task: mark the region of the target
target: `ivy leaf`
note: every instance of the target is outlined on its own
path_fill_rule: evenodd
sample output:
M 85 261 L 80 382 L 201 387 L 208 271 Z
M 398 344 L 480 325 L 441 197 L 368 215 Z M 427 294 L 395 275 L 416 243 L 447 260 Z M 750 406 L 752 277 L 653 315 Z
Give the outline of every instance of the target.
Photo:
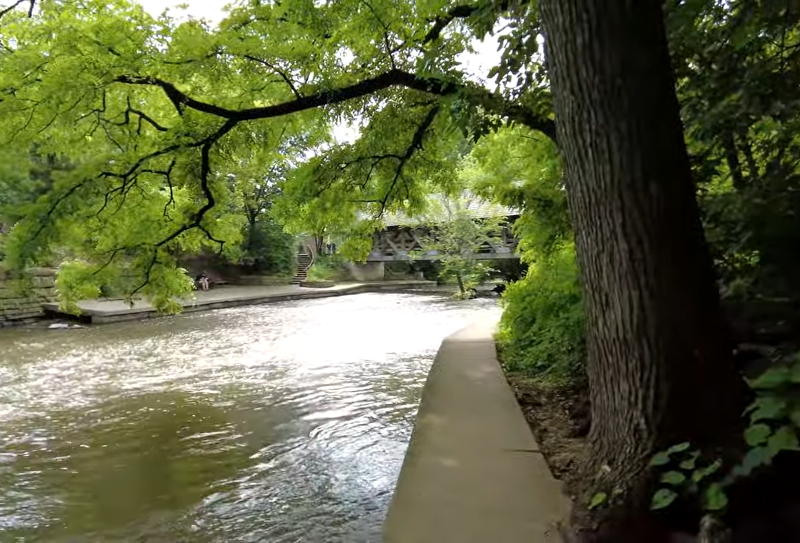
M 694 482 L 698 482 L 712 474 L 716 472 L 722 465 L 722 460 L 718 458 L 715 462 L 704 468 L 699 469 L 695 471 L 692 475 L 692 479 Z
M 783 426 L 772 435 L 767 442 L 767 447 L 773 456 L 784 450 L 800 450 L 800 448 L 797 435 L 794 429 L 788 426 Z
M 669 453 L 663 451 L 654 455 L 650 462 L 650 466 L 659 466 L 666 465 L 670 460 Z
M 688 442 L 683 442 L 672 446 L 668 449 L 667 450 L 667 455 L 679 452 L 682 452 L 686 450 L 690 447 L 690 443 Z
M 745 430 L 744 435 L 745 440 L 750 447 L 759 445 L 765 442 L 772 432 L 770 427 L 765 424 L 759 423 L 749 427 Z
M 709 510 L 716 511 L 720 510 L 726 507 L 728 503 L 728 498 L 722 486 L 718 483 L 713 483 L 705 490 L 705 508 Z
M 596 508 L 607 501 L 608 495 L 604 492 L 598 492 L 593 495 L 587 508 L 591 510 Z
M 754 401 L 752 405 L 755 409 L 750 416 L 751 423 L 760 420 L 773 420 L 782 416 L 786 407 L 786 401 L 772 396 L 763 396 Z
M 763 446 L 759 446 L 751 449 L 746 453 L 740 465 L 734 470 L 737 475 L 744 476 L 748 475 L 756 468 L 770 463 L 773 455 L 767 447 Z
M 686 480 L 686 476 L 678 471 L 670 471 L 663 474 L 661 478 L 661 482 L 673 485 L 678 485 L 682 483 Z
M 775 368 L 771 368 L 753 380 L 749 381 L 750 387 L 757 389 L 773 389 L 782 386 L 791 380 L 792 372 L 790 368 L 782 367 Z
M 699 452 L 695 451 L 689 459 L 682 461 L 679 465 L 680 468 L 684 470 L 690 471 L 695 469 L 696 461 L 699 456 Z
M 662 509 L 668 506 L 677 498 L 678 494 L 672 490 L 665 488 L 661 488 L 653 495 L 651 503 L 651 509 L 654 510 Z
M 795 363 L 792 368 L 791 370 L 790 381 L 793 383 L 800 383 L 800 363 Z

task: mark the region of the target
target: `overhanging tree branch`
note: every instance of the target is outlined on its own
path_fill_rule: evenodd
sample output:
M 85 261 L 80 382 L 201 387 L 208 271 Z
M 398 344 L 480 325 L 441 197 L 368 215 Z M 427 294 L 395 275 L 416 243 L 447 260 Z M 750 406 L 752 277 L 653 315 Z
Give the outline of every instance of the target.
M 246 54 L 242 58 L 262 65 L 273 71 L 275 73 L 287 84 L 293 94 L 298 98 L 302 97 L 295 84 L 289 76 L 286 71 L 280 68 L 275 64 L 270 62 L 265 59 L 259 58 L 252 55 Z
M 27 14 L 29 18 L 32 17 L 33 12 L 35 5 L 35 0 L 18 0 L 13 4 L 0 10 L 0 19 L 4 16 L 20 5 L 26 2 L 29 2 L 28 14 Z
M 214 238 L 201 224 L 204 217 L 216 204 L 215 197 L 210 187 L 210 181 L 209 177 L 211 172 L 210 161 L 210 151 L 212 146 L 234 128 L 239 122 L 235 120 L 230 119 L 215 132 L 197 144 L 201 147 L 201 169 L 200 178 L 201 186 L 206 202 L 195 215 L 192 221 L 180 227 L 171 234 L 155 244 L 156 248 L 163 246 L 187 231 L 196 228 L 203 230 L 211 241 L 218 243 L 223 243 L 219 240 Z
M 385 210 L 389 198 L 402 174 L 402 171 L 406 163 L 417 150 L 421 150 L 425 134 L 432 124 L 441 108 L 437 105 L 430 109 L 423 120 L 417 128 L 408 147 L 405 152 L 401 157 L 394 177 L 389 187 L 381 200 L 381 208 L 378 216 L 382 215 Z
M 437 40 L 446 26 L 450 24 L 454 19 L 467 18 L 480 9 L 479 5 L 460 5 L 452 8 L 442 15 L 436 17 L 433 21 L 433 25 L 423 39 L 423 44 Z
M 555 141 L 555 125 L 553 120 L 539 116 L 529 109 L 518 105 L 497 94 L 476 85 L 469 85 L 432 78 L 421 77 L 403 70 L 394 69 L 384 73 L 338 89 L 323 90 L 285 102 L 269 106 L 235 110 L 197 100 L 178 90 L 174 84 L 154 77 L 121 75 L 114 80 L 124 84 L 156 86 L 161 87 L 180 113 L 187 108 L 235 121 L 245 121 L 279 117 L 324 106 L 331 105 L 363 97 L 391 87 L 403 87 L 440 96 L 447 96 L 461 93 L 482 106 L 488 111 L 542 132 Z
M 423 39 L 422 44 L 426 44 L 439 38 L 443 30 L 453 21 L 457 19 L 466 19 L 482 9 L 492 9 L 498 12 L 503 12 L 508 10 L 510 6 L 510 0 L 499 1 L 496 6 L 473 4 L 469 4 L 454 6 L 445 13 L 433 19 L 433 24 L 426 35 Z

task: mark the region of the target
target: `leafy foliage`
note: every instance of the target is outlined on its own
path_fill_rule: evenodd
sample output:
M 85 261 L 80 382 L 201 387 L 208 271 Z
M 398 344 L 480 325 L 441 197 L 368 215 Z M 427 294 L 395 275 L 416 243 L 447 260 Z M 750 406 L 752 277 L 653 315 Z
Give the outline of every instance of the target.
M 343 280 L 346 276 L 346 272 L 343 259 L 337 255 L 318 255 L 308 273 L 308 279 L 311 281 L 330 281 Z
M 525 278 L 509 285 L 503 296 L 504 310 L 499 338 L 504 361 L 510 369 L 522 370 L 555 383 L 564 383 L 581 375 L 585 359 L 585 318 L 574 247 L 557 151 L 553 143 L 523 127 L 502 129 L 481 139 L 474 147 L 461 168 L 461 177 L 480 195 L 521 211 L 521 215 L 514 224 L 514 231 L 519 238 L 522 260 L 529 265 Z
M 761 466 L 770 464 L 776 455 L 784 451 L 796 451 L 800 450 L 800 382 L 800 354 L 793 365 L 779 366 L 771 368 L 749 383 L 756 393 L 756 398 L 745 412 L 749 417 L 749 424 L 744 433 L 744 438 L 749 448 L 741 463 L 732 469 L 729 480 L 748 475 L 755 469 Z
M 283 228 L 271 218 L 267 217 L 256 221 L 248 227 L 242 249 L 242 254 L 238 259 L 239 263 L 244 265 L 256 272 L 277 275 L 289 275 L 294 271 L 296 247 L 295 237 L 284 232 Z
M 522 370 L 556 384 L 568 382 L 581 374 L 585 361 L 585 317 L 573 247 L 566 244 L 562 249 L 530 265 L 528 273 L 524 279 L 509 285 L 503 296 L 504 309 L 499 337 L 505 363 L 510 369 Z
M 724 293 L 735 297 L 772 296 L 797 296 L 796 278 L 800 269 L 800 226 L 799 222 L 800 140 L 797 136 L 800 119 L 800 104 L 796 91 L 800 75 L 800 11 L 786 4 L 770 2 L 691 0 L 668 3 L 668 20 L 680 100 L 704 210 L 706 231 L 725 287 Z
M 661 473 L 659 482 L 668 486 L 659 488 L 653 495 L 651 503 L 651 509 L 662 509 L 673 503 L 678 497 L 680 492 L 703 495 L 706 509 L 713 510 L 722 509 L 725 500 L 724 492 L 720 498 L 721 487 L 718 482 L 711 481 L 707 478 L 718 472 L 723 463 L 719 460 L 711 461 L 703 459 L 699 450 L 692 450 L 689 442 L 682 442 L 654 455 L 649 464 L 653 467 L 658 468 Z
M 256 273 L 265 273 L 279 275 L 288 275 L 294 272 L 296 245 L 294 236 L 285 232 L 283 227 L 273 218 L 275 203 L 280 197 L 282 192 L 281 180 L 287 175 L 287 163 L 273 161 L 265 176 L 259 170 L 254 171 L 253 164 L 247 164 L 248 168 L 231 175 L 241 195 L 243 210 L 246 218 L 240 250 L 236 261 Z
M 756 398 L 744 412 L 749 415 L 749 424 L 742 435 L 747 448 L 745 453 L 739 462 L 723 471 L 723 460 L 719 458 L 712 460 L 702 459 L 700 450 L 692 450 L 689 442 L 683 442 L 655 454 L 649 464 L 661 472 L 660 482 L 670 486 L 658 489 L 653 496 L 651 507 L 657 509 L 667 507 L 678 497 L 680 492 L 700 496 L 703 508 L 709 511 L 718 511 L 728 506 L 727 488 L 741 478 L 748 477 L 757 469 L 771 464 L 776 456 L 785 451 L 800 451 L 800 357 L 792 365 L 773 367 L 748 383 L 756 393 Z
M 411 255 L 417 258 L 429 253 L 436 256 L 441 265 L 440 276 L 445 277 L 451 276 L 455 278 L 459 287 L 459 297 L 465 297 L 484 280 L 490 271 L 486 264 L 472 257 L 486 244 L 491 242 L 502 233 L 504 218 L 476 218 L 470 213 L 468 197 L 441 199 L 442 213 L 436 213 L 437 219 L 423 219 L 422 226 L 428 232 L 421 234 L 422 249 Z M 445 218 L 439 219 L 442 214 Z
M 520 241 L 520 250 L 524 261 L 533 262 L 572 240 L 572 235 L 557 148 L 553 142 L 524 127 L 502 129 L 481 139 L 473 148 L 460 167 L 460 179 L 479 195 L 487 199 L 521 211 L 521 216 L 513 226 Z
M 460 134 L 477 135 L 510 119 L 553 135 L 553 122 L 506 86 L 494 92 L 470 81 L 456 58 L 476 35 L 484 35 L 506 12 L 521 16 L 533 12 L 526 3 L 480 2 L 466 11 L 453 11 L 454 3 L 441 0 L 419 3 L 398 0 L 376 3 L 353 0 L 311 4 L 304 0 L 233 4 L 218 28 L 197 20 L 181 21 L 166 14 L 156 18 L 126 0 L 63 2 L 38 2 L 36 10 L 7 9 L 0 20 L 0 114 L 0 148 L 13 150 L 13 157 L 4 166 L 2 183 L 16 183 L 5 171 L 24 178 L 34 157 L 55 158 L 43 191 L 25 189 L 1 214 L 14 225 L 4 245 L 7 266 L 17 270 L 38 262 L 80 259 L 86 266 L 136 278 L 126 289 L 129 295 L 144 294 L 164 301 L 182 291 L 174 281 L 152 281 L 175 272 L 174 254 L 214 250 L 235 258 L 244 223 L 242 183 L 252 183 L 300 141 L 307 152 L 294 157 L 273 216 L 292 233 L 348 235 L 341 251 L 356 257 L 365 253 L 383 210 L 419 211 L 425 193 L 434 186 L 444 190 L 453 178 L 452 153 Z M 353 143 L 334 143 L 328 135 L 331 122 L 363 122 L 360 139 Z M 61 291 L 66 300 L 88 293 L 66 280 Z

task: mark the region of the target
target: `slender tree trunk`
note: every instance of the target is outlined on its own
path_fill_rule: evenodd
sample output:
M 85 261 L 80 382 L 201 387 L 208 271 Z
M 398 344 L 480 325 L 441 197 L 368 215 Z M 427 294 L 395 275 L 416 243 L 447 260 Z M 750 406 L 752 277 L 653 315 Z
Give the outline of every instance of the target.
M 592 405 L 591 464 L 621 488 L 639 487 L 649 454 L 676 441 L 689 440 L 702 445 L 727 430 L 740 413 L 735 406 L 739 387 L 725 335 L 711 261 L 703 236 L 676 98 L 659 2 L 622 0 L 542 0 L 541 5 L 559 143 L 563 153 L 565 177 L 586 303 L 588 327 L 588 375 Z
M 732 133 L 728 132 L 722 136 L 724 149 L 727 163 L 731 174 L 734 188 L 741 191 L 745 185 L 740 162 L 734 138 Z
M 740 146 L 744 154 L 748 169 L 750 179 L 754 180 L 758 178 L 760 174 L 759 169 L 753 155 L 750 143 L 746 133 L 739 135 Z
M 456 271 L 455 273 L 457 282 L 461 295 L 465 295 L 466 291 L 462 275 L 460 271 Z

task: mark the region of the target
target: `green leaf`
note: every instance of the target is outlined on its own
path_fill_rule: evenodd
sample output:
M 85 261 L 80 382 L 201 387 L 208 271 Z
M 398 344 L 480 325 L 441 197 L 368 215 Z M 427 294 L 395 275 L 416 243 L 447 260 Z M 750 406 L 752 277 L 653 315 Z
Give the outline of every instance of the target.
M 714 473 L 719 470 L 722 465 L 722 459 L 718 459 L 708 466 L 697 470 L 692 474 L 692 479 L 694 482 L 698 482 Z
M 773 456 L 784 450 L 800 450 L 800 447 L 798 443 L 798 438 L 795 430 L 789 426 L 783 426 L 776 431 L 774 435 L 771 436 L 767 442 L 767 447 Z
M 771 368 L 753 380 L 749 381 L 749 385 L 753 388 L 758 389 L 773 389 L 781 386 L 791 381 L 792 377 L 792 372 L 791 368 L 781 367 Z
M 662 509 L 668 506 L 677 498 L 678 494 L 673 490 L 665 488 L 661 488 L 653 495 L 651 503 L 651 509 L 654 510 Z
M 596 508 L 607 501 L 608 495 L 604 492 L 598 492 L 593 495 L 589 503 L 588 508 L 591 510 Z
M 792 366 L 791 370 L 790 381 L 793 383 L 800 383 L 800 363 L 796 363 Z
M 790 413 L 790 417 L 792 421 L 796 426 L 800 427 L 800 408 L 796 408 Z
M 650 463 L 651 466 L 660 466 L 665 465 L 670 462 L 669 452 L 660 452 L 655 454 L 651 460 Z
M 763 446 L 759 446 L 751 449 L 746 453 L 741 463 L 734 471 L 737 476 L 747 476 L 756 468 L 771 463 L 773 455 L 767 447 Z
M 754 446 L 759 445 L 765 442 L 772 432 L 771 428 L 765 424 L 759 423 L 760 424 L 755 424 L 747 428 L 744 433 L 745 440 L 749 446 Z
M 696 461 L 701 453 L 695 451 L 689 459 L 682 461 L 679 465 L 680 468 L 684 470 L 690 471 L 695 469 Z
M 682 452 L 686 450 L 690 447 L 690 443 L 688 442 L 683 442 L 672 446 L 668 449 L 667 450 L 667 455 L 679 452 Z
M 709 510 L 716 511 L 720 510 L 726 507 L 728 503 L 728 498 L 722 486 L 717 483 L 712 483 L 706 490 L 704 496 L 705 500 L 705 508 Z
M 677 471 L 670 471 L 663 474 L 661 478 L 661 482 L 673 485 L 678 485 L 682 483 L 686 480 L 686 476 L 684 474 Z
M 752 405 L 755 409 L 750 416 L 750 421 L 753 422 L 760 420 L 774 420 L 783 416 L 787 403 L 786 401 L 773 396 L 762 396 L 755 400 Z

